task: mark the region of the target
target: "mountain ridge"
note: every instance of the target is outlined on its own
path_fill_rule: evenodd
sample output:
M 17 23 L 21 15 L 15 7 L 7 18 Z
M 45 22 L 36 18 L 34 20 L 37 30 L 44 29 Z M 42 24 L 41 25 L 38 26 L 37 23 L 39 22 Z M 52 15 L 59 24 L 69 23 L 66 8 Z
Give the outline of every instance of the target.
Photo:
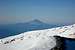
M 75 40 L 75 24 L 67 26 L 66 26 L 54 28 L 41 30 L 31 31 L 22 33 L 18 35 L 12 36 L 6 38 L 0 39 L 0 50 L 6 50 L 4 49 L 9 50 L 50 50 L 56 46 L 56 39 L 52 36 L 58 36 L 66 38 L 70 38 L 73 39 L 74 38 Z

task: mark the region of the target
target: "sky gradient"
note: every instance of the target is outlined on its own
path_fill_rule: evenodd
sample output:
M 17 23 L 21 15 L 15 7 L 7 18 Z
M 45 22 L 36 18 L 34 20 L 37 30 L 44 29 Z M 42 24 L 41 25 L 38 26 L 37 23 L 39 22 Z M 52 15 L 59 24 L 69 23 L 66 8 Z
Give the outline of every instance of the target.
M 44 22 L 49 23 L 63 23 L 61 24 L 68 23 L 75 23 L 75 0 L 0 0 L 0 24 L 8 24 L 17 23 L 26 22 L 34 19 L 38 19 Z

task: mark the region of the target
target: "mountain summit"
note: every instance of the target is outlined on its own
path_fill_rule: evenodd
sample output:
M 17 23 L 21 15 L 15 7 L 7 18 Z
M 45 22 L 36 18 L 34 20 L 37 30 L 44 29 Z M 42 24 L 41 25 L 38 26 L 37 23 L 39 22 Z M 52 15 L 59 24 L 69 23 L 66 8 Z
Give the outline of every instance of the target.
M 52 29 L 36 30 L 36 31 L 29 31 L 29 32 L 25 32 L 15 36 L 11 36 L 11 37 L 3 38 L 3 39 L 0 39 L 0 50 L 52 50 L 52 48 L 56 47 L 58 45 L 56 42 L 57 42 L 54 36 L 60 36 L 60 37 L 64 37 L 64 38 L 71 38 L 71 39 L 75 38 L 75 24 L 72 25 L 69 25 L 69 26 L 57 27 L 57 28 L 52 28 Z M 73 45 L 73 48 L 75 49 Z M 59 41 L 59 40 L 58 41 Z M 72 42 L 72 41 L 71 41 Z M 71 47 L 71 46 L 70 47 Z M 54 49 L 53 50 L 54 50 Z
M 32 25 L 39 24 L 47 24 L 37 19 L 36 19 L 28 22 L 27 23 Z
M 37 19 L 34 20 L 30 21 L 32 22 L 41 23 L 43 22 Z

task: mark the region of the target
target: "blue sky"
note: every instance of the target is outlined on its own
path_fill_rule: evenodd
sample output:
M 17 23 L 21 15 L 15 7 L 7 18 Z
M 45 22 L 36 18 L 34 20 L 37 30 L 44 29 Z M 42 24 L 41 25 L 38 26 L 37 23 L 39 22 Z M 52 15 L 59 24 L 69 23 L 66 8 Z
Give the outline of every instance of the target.
M 49 23 L 63 23 L 61 24 L 68 23 L 75 23 L 75 0 L 0 0 L 0 24 L 8 24 L 17 23 L 26 22 L 34 19 L 38 19 L 44 22 Z

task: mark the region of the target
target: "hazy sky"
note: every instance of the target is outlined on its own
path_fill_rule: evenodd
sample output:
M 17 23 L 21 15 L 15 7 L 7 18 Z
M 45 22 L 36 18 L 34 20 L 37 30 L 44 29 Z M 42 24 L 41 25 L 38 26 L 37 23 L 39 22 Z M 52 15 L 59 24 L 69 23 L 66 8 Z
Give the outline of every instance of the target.
M 0 24 L 10 24 L 15 23 L 19 22 L 17 23 L 22 22 L 26 22 L 33 19 L 38 19 L 44 22 L 49 23 L 75 23 L 75 0 L 0 0 Z

